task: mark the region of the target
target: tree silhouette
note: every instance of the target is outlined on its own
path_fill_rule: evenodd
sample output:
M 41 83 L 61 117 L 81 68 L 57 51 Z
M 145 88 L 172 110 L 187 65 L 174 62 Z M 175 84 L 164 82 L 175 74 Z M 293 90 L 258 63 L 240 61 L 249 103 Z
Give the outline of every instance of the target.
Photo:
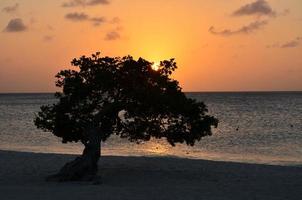
M 192 146 L 203 137 L 212 134 L 211 127 L 217 127 L 218 120 L 211 116 L 207 115 L 207 109 L 204 103 L 186 97 L 179 86 L 178 82 L 169 77 L 177 67 L 174 59 L 161 61 L 158 70 L 152 70 L 152 63 L 141 58 L 134 60 L 132 56 L 121 57 L 100 57 L 100 53 L 98 52 L 90 57 L 83 56 L 78 59 L 74 59 L 71 63 L 80 69 L 74 70 L 62 70 L 56 76 L 56 86 L 62 88 L 62 92 L 56 92 L 57 104 L 42 106 L 34 121 L 38 128 L 48 131 L 61 138 L 63 143 L 72 142 L 81 142 L 85 147 L 82 155 L 64 166 L 57 175 L 49 176 L 49 180 L 67 181 L 80 180 L 92 180 L 97 172 L 97 163 L 100 157 L 101 141 L 105 141 L 113 134 L 126 138 L 133 142 L 148 141 L 151 137 L 158 138 L 165 138 L 173 146 L 177 143 L 185 143 Z

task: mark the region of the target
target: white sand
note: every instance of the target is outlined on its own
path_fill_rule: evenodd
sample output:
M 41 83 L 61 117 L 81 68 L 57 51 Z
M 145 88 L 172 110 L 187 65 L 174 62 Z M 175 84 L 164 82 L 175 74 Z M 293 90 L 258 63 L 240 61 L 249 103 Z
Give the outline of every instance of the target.
M 74 158 L 74 156 L 66 155 L 26 153 L 0 151 L 0 200 L 12 200 L 16 199 L 29 200 L 50 199 L 54 200 L 99 199 L 113 200 L 120 199 L 127 199 L 131 200 L 142 199 L 153 200 L 166 199 L 177 199 L 181 200 L 200 199 L 261 199 L 265 200 L 276 199 L 293 199 L 302 200 L 302 167 L 289 167 L 234 163 L 161 157 L 157 158 L 137 157 L 102 157 L 100 164 L 100 174 L 102 178 L 102 184 L 98 185 L 94 185 L 91 183 L 53 183 L 45 182 L 44 178 L 48 175 L 55 173 L 64 163 Z

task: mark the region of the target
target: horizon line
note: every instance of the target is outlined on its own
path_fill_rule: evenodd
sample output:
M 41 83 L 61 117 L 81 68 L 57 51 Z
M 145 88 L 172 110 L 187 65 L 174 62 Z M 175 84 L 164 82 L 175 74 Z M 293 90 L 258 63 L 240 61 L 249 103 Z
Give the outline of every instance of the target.
M 295 92 L 302 92 L 302 90 L 245 90 L 241 90 L 235 91 L 237 90 L 232 91 L 232 90 L 221 91 L 217 90 L 210 91 L 204 91 L 200 90 L 202 91 L 182 91 L 185 93 L 278 93 Z M 52 94 L 56 93 L 56 91 L 50 92 L 42 92 L 36 91 L 32 92 L 28 92 L 24 91 L 26 92 L 0 92 L 0 94 Z

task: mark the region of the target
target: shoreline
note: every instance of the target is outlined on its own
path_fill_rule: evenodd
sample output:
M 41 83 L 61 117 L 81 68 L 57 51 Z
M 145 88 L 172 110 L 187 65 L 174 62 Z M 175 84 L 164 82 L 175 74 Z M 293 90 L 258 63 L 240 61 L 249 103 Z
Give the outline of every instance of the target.
M 187 94 L 194 93 L 302 93 L 302 90 L 224 90 L 205 90 L 201 91 L 182 91 Z M 54 94 L 58 91 L 51 91 L 47 92 L 43 91 L 32 91 L 34 92 L 26 91 L 9 91 L 7 92 L 0 92 L 0 95 L 14 95 L 19 94 L 23 95 L 42 94 Z
M 108 150 L 103 147 L 102 150 L 102 157 L 145 157 L 150 158 L 154 157 L 159 158 L 170 158 L 181 159 L 198 160 L 218 162 L 234 163 L 249 164 L 264 165 L 275 166 L 279 166 L 302 167 L 302 161 L 285 158 L 278 158 L 274 159 L 269 156 L 256 157 L 256 155 L 252 155 L 248 154 L 244 158 L 240 155 L 236 155 L 229 153 L 222 154 L 216 153 L 193 154 L 188 151 L 189 153 L 178 155 L 179 152 L 173 152 L 176 154 L 168 153 L 170 154 L 164 153 L 157 153 L 150 151 L 145 154 L 141 154 L 141 152 L 133 153 L 129 152 L 125 152 L 121 153 L 110 150 Z M 59 155 L 76 156 L 81 154 L 83 150 L 82 148 L 76 149 L 70 149 L 66 151 L 66 149 L 62 149 L 61 151 L 54 151 L 51 149 L 44 149 L 44 151 L 38 150 L 38 148 L 29 148 L 25 149 L 21 148 L 19 149 L 17 148 L 5 147 L 0 149 L 0 151 L 5 152 L 27 153 L 53 155 L 51 154 Z
M 45 182 L 44 178 L 49 175 L 55 173 L 67 162 L 75 158 L 75 155 L 71 155 L 40 153 L 30 153 L 7 151 L 0 150 L 0 197 L 2 200 L 11 199 L 20 199 L 24 200 L 31 199 L 93 199 L 97 198 L 106 199 L 178 199 L 268 199 L 302 199 L 302 166 L 283 166 L 216 161 L 189 159 L 174 157 L 132 157 L 110 156 L 102 156 L 99 163 L 99 174 L 102 184 L 96 185 L 89 183 L 70 182 L 66 183 L 53 183 Z

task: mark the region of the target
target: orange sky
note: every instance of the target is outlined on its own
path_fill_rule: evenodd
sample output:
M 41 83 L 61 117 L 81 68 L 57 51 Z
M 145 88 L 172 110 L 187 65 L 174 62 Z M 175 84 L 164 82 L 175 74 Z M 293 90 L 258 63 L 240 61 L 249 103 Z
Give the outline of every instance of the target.
M 96 51 L 102 51 L 103 55 L 116 56 L 132 55 L 136 58 L 140 56 L 155 62 L 163 59 L 176 58 L 179 68 L 173 77 L 178 80 L 185 91 L 215 91 L 302 90 L 302 0 L 207 0 L 68 0 L 0 0 L 0 92 L 51 92 L 57 90 L 54 86 L 54 75 L 61 69 L 68 68 L 72 58 L 84 55 L 89 55 Z

